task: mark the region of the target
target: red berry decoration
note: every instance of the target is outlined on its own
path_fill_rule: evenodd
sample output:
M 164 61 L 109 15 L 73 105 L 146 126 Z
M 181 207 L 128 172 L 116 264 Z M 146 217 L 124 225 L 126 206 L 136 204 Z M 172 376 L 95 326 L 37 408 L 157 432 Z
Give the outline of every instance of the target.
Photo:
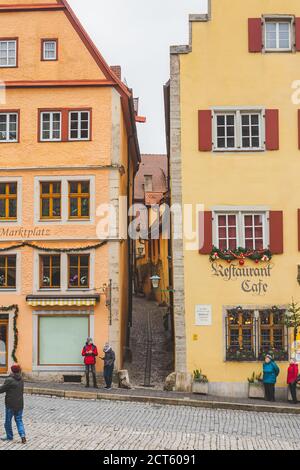
M 239 262 L 240 266 L 243 266 L 245 264 L 245 260 L 243 259 L 242 258 Z

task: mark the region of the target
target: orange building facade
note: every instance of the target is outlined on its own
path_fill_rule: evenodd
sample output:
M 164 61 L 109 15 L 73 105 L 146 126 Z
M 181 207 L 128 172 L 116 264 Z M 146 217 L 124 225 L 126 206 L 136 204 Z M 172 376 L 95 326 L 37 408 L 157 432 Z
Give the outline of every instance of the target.
M 125 206 L 124 217 L 117 217 L 106 238 L 98 227 L 103 225 L 104 206 L 110 205 L 120 214 L 120 199 L 123 195 L 122 206 L 132 200 L 133 179 L 140 159 L 132 92 L 121 81 L 118 69 L 108 66 L 65 1 L 6 1 L 0 7 L 0 78 L 4 85 L 0 91 L 0 347 L 0 373 L 5 374 L 16 359 L 27 375 L 45 379 L 51 377 L 59 380 L 65 375 L 83 372 L 81 349 L 87 336 L 92 336 L 101 351 L 103 343 L 109 341 L 116 352 L 117 366 L 121 366 L 126 348 L 126 338 L 131 295 L 129 277 L 132 247 L 126 236 L 127 219 Z M 102 365 L 98 360 L 97 371 L 101 371 Z M 121 228 L 119 219 L 124 221 Z

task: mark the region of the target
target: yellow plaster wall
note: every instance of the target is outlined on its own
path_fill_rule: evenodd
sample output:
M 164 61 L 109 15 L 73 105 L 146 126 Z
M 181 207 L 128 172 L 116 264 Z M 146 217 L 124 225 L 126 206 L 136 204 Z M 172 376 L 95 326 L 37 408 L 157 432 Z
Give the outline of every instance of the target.
M 260 363 L 227 363 L 223 361 L 225 335 L 223 330 L 222 309 L 223 305 L 280 305 L 289 303 L 293 297 L 300 300 L 300 293 L 297 279 L 297 266 L 300 261 L 298 249 L 297 210 L 300 206 L 299 192 L 300 152 L 298 148 L 298 137 L 297 106 L 292 103 L 292 82 L 299 79 L 300 53 L 272 54 L 248 53 L 248 33 L 247 20 L 251 17 L 259 17 L 263 14 L 293 14 L 300 17 L 300 9 L 298 0 L 253 0 L 246 2 L 239 0 L 212 0 L 212 21 L 205 23 L 193 23 L 193 53 L 180 56 L 181 103 L 183 203 L 204 204 L 207 211 L 218 205 L 265 205 L 272 210 L 284 210 L 284 255 L 274 255 L 272 262 L 272 272 L 267 295 L 259 297 L 241 292 L 239 281 L 226 282 L 213 276 L 208 256 L 200 255 L 195 251 L 184 251 L 186 332 L 187 336 L 187 364 L 189 371 L 200 367 L 212 382 L 244 382 L 253 370 L 260 371 Z M 198 151 L 198 110 L 219 106 L 249 106 L 280 109 L 280 150 L 261 153 L 219 154 Z M 209 327 L 194 327 L 194 312 L 196 304 L 211 304 L 213 309 L 213 325 Z M 280 385 L 285 386 L 287 363 L 281 363 Z M 247 260 L 246 266 L 257 266 Z M 192 340 L 196 333 L 198 340 Z

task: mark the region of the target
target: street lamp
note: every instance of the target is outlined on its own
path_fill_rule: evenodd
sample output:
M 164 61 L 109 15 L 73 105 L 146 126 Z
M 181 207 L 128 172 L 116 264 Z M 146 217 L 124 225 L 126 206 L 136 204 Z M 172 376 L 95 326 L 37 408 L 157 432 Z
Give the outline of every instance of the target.
M 153 275 L 150 279 L 152 283 L 152 287 L 155 289 L 157 289 L 159 287 L 159 283 L 161 279 L 160 276 L 156 275 Z
M 138 248 L 138 252 L 139 256 L 142 256 L 144 252 L 144 247 L 143 246 L 139 246 Z

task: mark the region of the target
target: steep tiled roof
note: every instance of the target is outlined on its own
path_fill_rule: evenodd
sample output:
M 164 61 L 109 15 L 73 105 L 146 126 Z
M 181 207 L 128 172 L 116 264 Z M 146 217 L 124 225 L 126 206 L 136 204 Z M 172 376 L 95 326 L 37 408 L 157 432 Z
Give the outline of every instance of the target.
M 168 166 L 167 155 L 161 154 L 142 154 L 141 157 L 141 163 L 137 174 L 135 180 L 135 201 L 144 201 L 145 197 L 144 186 L 144 179 L 145 175 L 152 175 L 152 193 L 166 193 L 168 190 Z

